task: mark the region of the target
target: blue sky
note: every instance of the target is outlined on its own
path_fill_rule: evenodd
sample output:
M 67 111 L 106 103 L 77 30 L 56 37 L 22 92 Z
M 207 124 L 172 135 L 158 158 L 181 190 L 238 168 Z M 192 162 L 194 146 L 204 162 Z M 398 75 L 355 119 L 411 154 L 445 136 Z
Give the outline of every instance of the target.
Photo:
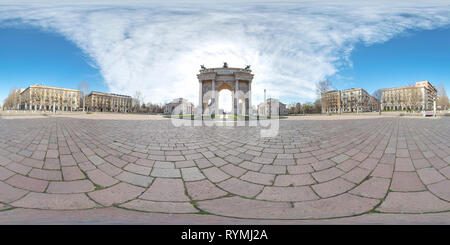
M 351 87 L 361 87 L 371 93 L 380 88 L 386 88 L 398 86 L 405 86 L 410 83 L 422 80 L 427 80 L 436 86 L 442 83 L 450 92 L 450 27 L 424 31 L 410 31 L 381 44 L 376 44 L 369 46 L 361 45 L 357 45 L 350 58 L 354 66 L 343 69 L 330 78 L 335 88 L 339 89 L 343 89 Z
M 250 64 L 255 77 L 252 86 L 253 105 L 262 101 L 264 88 L 270 97 L 280 98 L 284 103 L 312 101 L 316 98 L 315 83 L 326 78 L 331 80 L 335 89 L 345 89 L 351 87 L 363 87 L 370 93 L 379 88 L 402 86 L 421 80 L 428 80 L 435 85 L 443 83 L 449 91 L 450 51 L 450 3 L 438 0 L 428 1 L 389 2 L 378 0 L 362 3 L 350 0 L 342 2 L 324 1 L 290 1 L 282 4 L 263 0 L 244 3 L 199 2 L 194 0 L 190 2 L 143 1 L 135 2 L 116 0 L 113 5 L 106 2 L 91 2 L 75 3 L 70 1 L 58 2 L 50 0 L 33 4 L 4 4 L 0 1 L 0 101 L 5 98 L 11 87 L 26 87 L 31 84 L 42 83 L 46 85 L 77 88 L 81 80 L 89 81 L 90 89 L 132 95 L 141 90 L 146 102 L 166 102 L 178 97 L 185 97 L 196 104 L 198 100 L 198 83 L 196 76 L 202 63 L 207 67 L 219 67 L 226 61 L 230 67 L 243 67 Z
M 12 87 L 21 88 L 25 88 L 32 84 L 40 84 L 77 89 L 81 81 L 89 81 L 90 89 L 102 91 L 108 90 L 104 83 L 102 78 L 97 69 L 89 65 L 90 58 L 85 56 L 80 49 L 62 36 L 55 33 L 43 31 L 37 28 L 27 28 L 0 28 L 0 100 L 3 102 Z

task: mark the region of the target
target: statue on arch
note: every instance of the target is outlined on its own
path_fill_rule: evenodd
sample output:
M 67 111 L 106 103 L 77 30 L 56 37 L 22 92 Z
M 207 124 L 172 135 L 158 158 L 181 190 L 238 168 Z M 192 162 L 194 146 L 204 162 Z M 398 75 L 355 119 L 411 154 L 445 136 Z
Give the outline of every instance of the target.
M 227 62 L 224 62 L 223 68 L 228 68 Z

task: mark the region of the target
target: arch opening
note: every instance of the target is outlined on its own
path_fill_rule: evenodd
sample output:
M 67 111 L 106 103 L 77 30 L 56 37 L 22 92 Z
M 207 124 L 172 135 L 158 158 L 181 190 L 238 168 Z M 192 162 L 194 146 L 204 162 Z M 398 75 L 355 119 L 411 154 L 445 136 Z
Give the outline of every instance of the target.
M 218 102 L 219 114 L 227 114 L 232 112 L 232 93 L 230 90 L 226 89 L 223 89 L 219 91 L 218 96 Z

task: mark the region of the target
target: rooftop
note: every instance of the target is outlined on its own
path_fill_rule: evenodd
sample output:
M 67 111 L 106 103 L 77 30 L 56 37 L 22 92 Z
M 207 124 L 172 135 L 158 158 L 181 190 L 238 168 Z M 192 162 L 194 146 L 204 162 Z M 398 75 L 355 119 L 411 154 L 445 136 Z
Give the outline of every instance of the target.
M 96 91 L 92 91 L 89 95 L 94 93 L 99 94 L 107 95 L 111 96 L 122 97 L 131 98 L 131 96 L 127 95 L 123 95 L 112 93 L 108 93 Z
M 205 66 L 201 65 L 201 69 L 200 72 L 201 74 L 208 73 L 215 73 L 215 72 L 219 73 L 223 72 L 230 73 L 238 72 L 251 73 L 250 66 L 251 65 L 248 65 L 244 68 L 238 68 L 228 67 L 228 65 L 225 61 L 223 67 L 213 68 L 206 68 Z
M 50 89 L 65 90 L 76 91 L 80 91 L 76 89 L 63 88 L 57 87 L 46 86 L 41 84 L 33 84 L 35 85 L 31 85 L 27 88 L 22 90 L 21 93 L 30 88 L 32 87 L 36 88 L 34 87 L 45 88 Z

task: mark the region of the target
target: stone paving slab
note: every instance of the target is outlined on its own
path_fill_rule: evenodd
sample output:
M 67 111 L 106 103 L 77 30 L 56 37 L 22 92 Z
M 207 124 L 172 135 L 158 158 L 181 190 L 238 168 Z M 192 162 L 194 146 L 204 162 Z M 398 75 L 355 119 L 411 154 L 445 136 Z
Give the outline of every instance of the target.
M 189 201 L 189 199 L 186 195 L 182 179 L 159 178 L 157 178 L 151 186 L 140 198 L 148 200 L 161 201 Z
M 423 192 L 391 192 L 387 195 L 386 199 L 380 206 L 377 210 L 387 212 L 412 213 L 437 212 L 440 211 L 450 211 L 450 203 L 442 200 L 438 198 L 429 192 L 425 191 Z
M 91 200 L 84 194 L 52 194 L 31 192 L 24 197 L 19 200 L 10 204 L 14 207 L 34 208 L 43 209 L 55 209 L 60 210 L 81 209 L 94 208 L 99 206 Z
M 310 187 L 306 186 L 300 187 L 265 187 L 261 193 L 255 198 L 257 199 L 275 201 L 303 201 L 319 199 L 319 197 L 312 191 Z
M 95 190 L 95 188 L 93 184 L 88 180 L 78 180 L 74 181 L 70 181 L 62 182 L 57 181 L 51 182 L 50 183 L 46 192 L 49 193 L 82 193 L 89 192 Z
M 174 214 L 156 213 L 128 210 L 119 208 L 109 207 L 84 210 L 41 210 L 17 208 L 0 212 L 0 225 L 8 224 L 12 225 L 25 224 L 39 224 L 44 225 L 55 224 L 59 225 L 78 224 L 92 224 L 96 225 L 103 224 L 150 225 L 213 225 L 220 224 L 225 225 L 229 224 L 246 225 L 267 225 L 324 224 L 368 224 L 377 225 L 382 224 L 427 225 L 431 224 L 450 225 L 450 213 L 412 214 L 406 215 L 402 214 L 372 213 L 349 217 L 331 219 L 309 220 L 277 220 L 243 219 L 231 218 L 213 215 L 185 214 Z
M 27 191 L 13 187 L 5 183 L 1 182 L 0 183 L 0 202 L 9 203 L 18 199 L 24 196 L 24 195 L 29 192 Z
M 376 177 L 372 177 L 358 186 L 351 190 L 349 193 L 361 196 L 380 199 L 386 196 L 390 183 L 390 179 Z
M 103 213 L 107 216 L 116 213 L 136 214 L 131 210 L 138 210 L 142 216 L 163 213 L 180 215 L 179 223 L 191 219 L 201 223 L 238 221 L 242 223 L 285 222 L 319 219 L 326 224 L 338 218 L 343 222 L 387 222 L 380 217 L 391 217 L 391 224 L 396 220 L 421 222 L 419 216 L 442 222 L 438 215 L 427 214 L 435 212 L 445 216 L 450 212 L 450 118 L 431 119 L 427 118 L 376 117 L 369 120 L 353 118 L 346 120 L 317 119 L 313 120 L 280 120 L 279 135 L 271 138 L 260 138 L 259 127 L 174 127 L 169 120 L 125 120 L 122 114 L 119 120 L 98 118 L 82 115 L 72 117 L 53 117 L 0 119 L 0 216 L 10 213 L 40 212 L 45 216 L 39 209 L 62 210 L 92 214 Z M 160 214 L 161 222 L 171 223 Z M 124 217 L 123 222 L 133 222 Z
M 440 182 L 429 185 L 428 188 L 430 191 L 438 197 L 442 199 L 450 202 L 450 180 L 447 179 Z
M 123 182 L 118 184 L 104 189 L 98 190 L 88 193 L 89 197 L 98 203 L 102 205 L 107 206 L 116 205 L 135 198 L 141 194 L 145 189 L 143 188 L 132 185 Z
M 199 211 L 193 205 L 188 202 L 159 202 L 137 199 L 121 205 L 119 206 L 129 209 L 144 211 L 150 212 L 171 213 L 198 213 Z
M 203 181 L 190 182 L 186 183 L 186 187 L 188 194 L 192 200 L 198 200 L 213 199 L 224 196 L 228 194 L 227 192 L 217 187 L 211 182 L 208 180 L 201 180 Z

